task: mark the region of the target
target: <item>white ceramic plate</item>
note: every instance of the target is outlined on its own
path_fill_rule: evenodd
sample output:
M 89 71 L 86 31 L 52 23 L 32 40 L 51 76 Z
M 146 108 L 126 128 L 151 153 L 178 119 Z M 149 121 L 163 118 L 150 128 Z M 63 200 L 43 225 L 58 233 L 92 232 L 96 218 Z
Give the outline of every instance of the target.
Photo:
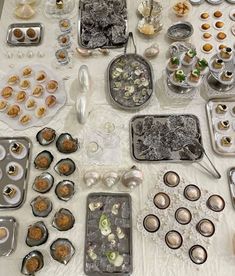
M 49 93 L 45 90 L 44 95 L 38 98 L 31 96 L 32 92 L 30 88 L 26 90 L 27 95 L 34 99 L 37 103 L 37 107 L 41 106 L 45 106 L 45 101 L 46 97 L 50 95 L 54 95 L 57 99 L 57 103 L 51 108 L 47 107 L 47 111 L 44 117 L 39 119 L 35 115 L 35 110 L 27 110 L 25 107 L 25 101 L 21 103 L 16 103 L 14 95 L 6 100 L 10 105 L 15 104 L 19 105 L 22 111 L 20 115 L 15 118 L 10 118 L 6 113 L 6 111 L 0 113 L 0 120 L 4 122 L 11 127 L 16 130 L 21 130 L 26 129 L 30 127 L 37 126 L 42 126 L 48 123 L 58 112 L 58 110 L 64 106 L 66 102 L 66 95 L 63 80 L 58 77 L 51 69 L 43 65 L 39 64 L 25 64 L 17 68 L 10 70 L 0 81 L 0 92 L 4 86 L 9 86 L 7 82 L 9 76 L 17 74 L 21 80 L 24 79 L 21 74 L 24 67 L 29 66 L 32 68 L 33 72 L 45 71 L 47 75 L 47 79 L 45 83 L 41 83 L 45 89 L 46 83 L 50 80 L 56 80 L 58 83 L 58 87 L 57 91 L 53 93 Z M 19 118 L 24 114 L 28 114 L 31 115 L 32 119 L 27 125 L 23 125 L 19 122 Z M 27 78 L 31 83 L 31 88 L 36 84 L 35 75 L 31 74 L 33 75 Z M 21 90 L 18 85 L 11 86 L 11 87 L 17 92 Z M 4 99 L 3 98 L 0 93 L 0 99 Z

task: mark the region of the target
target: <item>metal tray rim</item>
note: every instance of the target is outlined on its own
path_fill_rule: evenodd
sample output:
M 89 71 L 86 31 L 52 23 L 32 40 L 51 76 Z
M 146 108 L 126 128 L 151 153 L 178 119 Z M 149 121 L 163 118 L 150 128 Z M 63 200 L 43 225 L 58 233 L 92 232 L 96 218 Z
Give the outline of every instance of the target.
M 94 48 L 88 47 L 86 45 L 82 44 L 81 39 L 81 35 L 79 34 L 83 33 L 81 31 L 81 25 L 82 5 L 82 1 L 79 1 L 78 12 L 78 35 L 78 44 L 83 48 L 92 50 L 97 49 L 97 47 L 92 47 Z M 116 49 L 121 48 L 125 46 L 126 42 L 116 46 L 106 46 L 98 47 L 98 48 L 109 49 Z M 128 12 L 127 15 L 127 19 L 125 21 L 126 30 L 126 34 L 128 34 L 129 30 L 128 21 Z M 127 9 L 127 0 L 125 0 L 125 5 Z
M 159 162 L 166 163 L 185 163 L 190 164 L 199 162 L 203 159 L 204 153 L 196 160 L 195 161 L 189 160 L 141 160 L 137 159 L 134 155 L 132 144 L 132 139 L 131 126 L 132 120 L 138 117 L 143 116 L 159 116 L 165 117 L 174 115 L 181 116 L 193 116 L 197 120 L 200 131 L 201 134 L 201 128 L 199 119 L 195 114 L 187 113 L 189 114 L 184 114 L 178 113 L 180 114 L 160 114 L 162 115 L 156 114 L 144 114 L 136 115 L 132 117 L 129 123 L 129 130 L 130 148 L 131 158 L 139 163 L 146 163 L 146 162 L 155 164 L 156 163 L 161 163 Z M 201 135 L 201 144 L 203 147 L 203 142 L 202 137 Z
M 221 155 L 219 156 L 223 156 L 230 157 L 235 156 L 235 153 L 224 152 L 220 152 L 217 147 L 215 142 L 213 138 L 214 134 L 212 124 L 211 111 L 209 106 L 211 102 L 219 102 L 223 101 L 234 100 L 235 102 L 235 98 L 233 97 L 229 97 L 225 98 L 213 98 L 209 100 L 206 104 L 207 121 L 209 126 L 211 142 L 212 146 L 212 148 L 216 154 Z
M 24 180 L 23 192 L 22 197 L 22 201 L 20 201 L 18 205 L 12 207 L 6 206 L 8 207 L 1 207 L 0 210 L 1 211 L 15 210 L 18 209 L 25 203 L 27 195 L 27 191 L 29 176 L 31 154 L 32 142 L 28 137 L 24 136 L 19 136 L 15 137 L 11 136 L 2 136 L 4 137 L 0 137 L 0 141 L 3 140 L 9 140 L 13 139 L 14 140 L 21 139 L 27 141 L 28 145 L 29 145 L 28 149 L 27 164 L 26 172 L 26 176 Z
M 44 33 L 44 24 L 39 22 L 28 22 L 26 23 L 13 23 L 8 26 L 7 32 L 7 36 L 6 40 L 8 45 L 13 46 L 26 46 L 24 47 L 36 46 L 40 45 L 42 42 L 43 37 Z M 9 40 L 9 35 L 11 31 L 12 28 L 16 28 L 14 27 L 36 27 L 40 28 L 39 41 L 35 43 L 32 42 L 30 43 L 17 42 L 13 42 Z
M 108 86 L 107 89 L 108 95 L 110 99 L 112 104 L 117 107 L 123 110 L 128 111 L 138 111 L 143 109 L 148 105 L 152 98 L 154 93 L 155 93 L 155 77 L 152 65 L 149 61 L 142 56 L 138 54 L 134 53 L 127 53 L 126 55 L 133 55 L 142 58 L 148 65 L 150 69 L 151 78 L 152 82 L 152 93 L 147 101 L 140 106 L 136 107 L 125 107 L 119 103 L 116 102 L 113 98 L 111 94 L 110 78 L 109 73 L 110 73 L 110 69 L 115 60 L 121 57 L 122 56 L 126 56 L 124 55 L 126 54 L 121 54 L 115 57 L 111 60 L 109 64 L 106 72 L 107 78 L 107 82 Z
M 130 194 L 129 193 L 119 192 L 115 193 L 101 192 L 92 192 L 87 195 L 86 204 L 86 218 L 85 233 L 84 252 L 84 259 L 83 266 L 85 274 L 89 276 L 94 276 L 98 275 L 103 276 L 109 276 L 114 274 L 116 276 L 129 276 L 133 271 L 133 238 L 132 219 L 132 212 L 130 212 L 130 226 L 131 224 L 130 233 L 130 238 L 129 236 L 130 242 L 130 250 L 131 262 L 130 260 L 131 269 L 130 273 L 98 273 L 100 272 L 95 273 L 91 273 L 87 272 L 85 268 L 86 262 L 85 256 L 86 254 L 85 250 L 86 244 L 86 235 L 88 227 L 87 225 L 88 213 L 88 203 L 89 197 L 96 196 L 112 196 L 114 197 L 123 196 L 127 197 L 130 205 L 130 209 L 132 209 L 132 198 Z

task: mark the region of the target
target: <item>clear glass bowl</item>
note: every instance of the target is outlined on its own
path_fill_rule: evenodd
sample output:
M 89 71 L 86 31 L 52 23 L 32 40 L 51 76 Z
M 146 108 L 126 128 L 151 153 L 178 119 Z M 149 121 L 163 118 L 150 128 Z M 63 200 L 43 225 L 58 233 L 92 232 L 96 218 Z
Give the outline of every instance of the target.
M 50 18 L 59 18 L 62 16 L 66 16 L 70 15 L 75 8 L 75 0 L 46 0 L 44 6 L 44 11 L 46 16 Z M 24 0 L 20 0 L 22 1 Z

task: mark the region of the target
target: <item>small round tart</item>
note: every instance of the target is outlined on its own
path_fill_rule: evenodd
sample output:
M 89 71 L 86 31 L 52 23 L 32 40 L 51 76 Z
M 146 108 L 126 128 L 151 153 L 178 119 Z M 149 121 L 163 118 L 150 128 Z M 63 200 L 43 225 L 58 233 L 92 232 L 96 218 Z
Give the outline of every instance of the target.
M 176 70 L 175 72 L 171 74 L 170 79 L 170 80 L 174 85 L 181 86 L 185 84 L 186 76 L 183 70 Z
M 203 52 L 207 54 L 211 53 L 212 52 L 214 47 L 213 46 L 212 44 L 208 43 L 207 43 L 203 45 L 201 49 L 202 51 Z
M 219 57 L 220 58 L 226 62 L 230 61 L 233 57 L 233 52 L 232 48 L 228 47 L 221 49 L 218 55 Z
M 225 24 L 223 21 L 216 21 L 213 25 L 213 27 L 217 30 L 222 30 L 224 28 Z
M 196 63 L 195 64 L 195 69 L 201 70 L 200 71 L 201 75 L 205 75 L 208 71 L 208 65 L 209 65 L 206 59 L 202 58 L 204 59 L 198 59 Z
M 216 36 L 216 38 L 218 41 L 222 41 L 226 39 L 227 37 L 226 33 L 222 32 L 218 32 Z
M 211 39 L 212 38 L 212 34 L 208 33 L 210 32 L 205 32 L 204 34 L 203 32 L 202 39 L 206 41 L 207 41 Z
M 228 46 L 224 44 L 220 44 L 218 47 L 218 52 L 219 52 L 224 48 L 228 48 Z
M 218 10 L 214 12 L 213 15 L 215 18 L 221 18 L 223 15 L 224 14 L 220 11 Z
M 200 72 L 200 70 L 196 69 L 192 70 L 188 75 L 187 78 L 187 82 L 190 86 L 195 87 L 196 87 L 200 86 L 202 79 Z
M 201 30 L 205 32 L 209 30 L 211 27 L 212 26 L 208 23 L 203 23 L 201 26 Z
M 224 71 L 222 72 L 221 72 L 219 76 L 219 80 L 222 84 L 226 85 L 230 85 L 234 83 L 234 76 L 233 72 L 229 71 Z
M 224 68 L 225 65 L 223 60 L 221 59 L 216 58 L 216 59 L 210 61 L 209 63 L 209 67 L 211 71 L 216 72 L 221 72 Z
M 173 72 L 179 69 L 181 65 L 181 62 L 179 58 L 177 57 L 172 57 L 168 60 L 167 65 L 167 70 L 170 70 L 168 71 Z
M 208 12 L 204 12 L 200 14 L 200 19 L 203 20 L 208 20 L 210 16 Z
M 196 50 L 192 49 L 189 49 L 184 55 L 181 60 L 181 62 L 184 66 L 188 66 L 192 65 L 195 61 L 196 56 L 197 54 Z

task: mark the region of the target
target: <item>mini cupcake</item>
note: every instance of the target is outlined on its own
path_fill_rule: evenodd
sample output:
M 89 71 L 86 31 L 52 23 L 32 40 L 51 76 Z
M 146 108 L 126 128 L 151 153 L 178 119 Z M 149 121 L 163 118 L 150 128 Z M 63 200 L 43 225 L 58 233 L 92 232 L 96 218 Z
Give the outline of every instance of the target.
M 189 76 L 189 81 L 194 83 L 198 83 L 200 81 L 201 73 L 200 75 L 200 70 L 196 69 L 195 69 L 193 70 L 192 70 Z
M 25 36 L 22 30 L 18 28 L 17 28 L 13 30 L 13 35 L 18 42 L 23 42 L 25 38 Z
M 174 57 L 170 58 L 170 59 L 168 63 L 168 68 L 170 71 L 174 71 L 178 69 L 179 69 L 180 65 L 180 59 L 177 57 Z
M 225 48 L 223 48 L 220 52 L 220 57 L 225 60 L 229 60 L 232 56 L 232 49 L 229 47 Z
M 197 54 L 196 50 L 191 49 L 187 51 L 184 56 L 183 61 L 184 65 L 188 65 L 192 64 L 192 63 L 194 59 Z
M 28 28 L 26 32 L 26 34 L 27 38 L 31 41 L 36 41 L 38 38 L 38 33 L 32 28 Z
M 222 69 L 224 66 L 224 61 L 221 59 L 215 59 L 212 63 L 212 67 L 217 70 L 220 69 Z
M 224 71 L 221 75 L 221 80 L 225 82 L 228 82 L 232 81 L 233 77 L 233 72 L 229 71 Z
M 186 78 L 185 74 L 183 70 L 178 70 L 174 72 L 173 77 L 174 82 L 179 83 L 180 83 L 184 82 Z

